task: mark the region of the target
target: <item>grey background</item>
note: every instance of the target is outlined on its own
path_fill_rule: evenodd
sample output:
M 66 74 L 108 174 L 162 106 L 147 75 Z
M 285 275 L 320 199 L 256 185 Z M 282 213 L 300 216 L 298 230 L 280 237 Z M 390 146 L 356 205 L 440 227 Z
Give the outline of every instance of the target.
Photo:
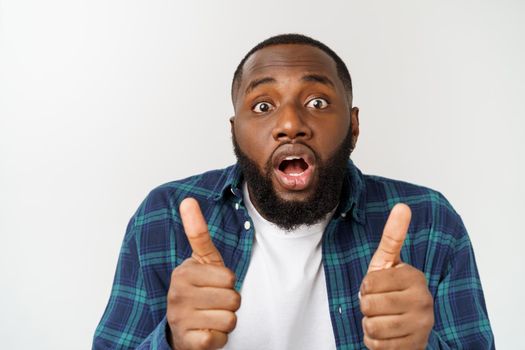
M 108 299 L 120 245 L 128 219 L 148 192 L 158 184 L 233 163 L 228 118 L 233 112 L 229 98 L 230 79 L 239 60 L 257 42 L 280 32 L 302 32 L 327 43 L 348 63 L 354 82 L 355 104 L 360 107 L 361 135 L 353 159 L 364 172 L 400 179 L 435 188 L 445 194 L 465 220 L 474 246 L 491 320 L 499 349 L 522 349 L 523 277 L 525 234 L 521 223 L 525 210 L 524 104 L 525 78 L 525 1 L 272 1 L 158 1 L 0 0 L 0 337 L 4 348 L 33 349 L 89 348 L 92 335 Z

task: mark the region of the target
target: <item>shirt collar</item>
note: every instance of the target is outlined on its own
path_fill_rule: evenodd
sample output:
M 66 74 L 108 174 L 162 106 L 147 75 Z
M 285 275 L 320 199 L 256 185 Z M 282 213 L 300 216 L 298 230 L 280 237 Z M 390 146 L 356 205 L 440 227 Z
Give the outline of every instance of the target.
M 336 214 L 345 217 L 351 216 L 355 221 L 361 224 L 365 224 L 366 188 L 364 178 L 362 173 L 354 164 L 352 160 L 349 160 L 347 164 L 347 170 L 342 189 L 341 201 Z
M 341 201 L 333 217 L 340 216 L 344 218 L 351 216 L 357 223 L 365 224 L 365 200 L 366 190 L 363 175 L 359 169 L 354 164 L 350 159 L 347 164 L 347 171 L 344 180 L 342 190 Z M 236 197 L 238 202 L 243 199 L 242 186 L 243 176 L 239 164 L 237 163 L 225 169 L 218 181 L 212 193 L 209 198 L 216 201 L 225 200 L 230 196 Z

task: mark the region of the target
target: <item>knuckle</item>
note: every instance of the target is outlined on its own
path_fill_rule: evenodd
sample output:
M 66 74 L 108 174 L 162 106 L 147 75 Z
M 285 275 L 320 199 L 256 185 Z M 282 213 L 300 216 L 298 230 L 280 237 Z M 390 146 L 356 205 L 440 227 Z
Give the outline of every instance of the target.
M 189 293 L 182 288 L 169 290 L 167 299 L 168 299 L 166 315 L 167 320 L 169 324 L 180 325 L 184 323 L 188 319 L 191 314 L 191 301 L 188 297 Z
M 171 286 L 167 294 L 167 301 L 168 307 L 171 305 L 175 304 L 178 302 L 179 298 L 179 294 L 176 287 L 175 286 Z
M 433 309 L 434 301 L 433 297 L 430 291 L 429 291 L 428 288 L 425 289 L 426 293 L 426 306 Z
M 428 319 L 427 321 L 426 317 L 421 317 L 415 322 L 415 326 L 416 326 L 418 330 L 423 330 L 427 328 L 428 326 Z
M 185 261 L 184 263 L 178 266 L 172 270 L 171 277 L 171 283 L 176 283 L 177 281 L 186 279 L 188 276 L 188 265 Z
M 397 268 L 397 272 L 402 278 L 407 279 L 413 278 L 416 274 L 419 275 L 420 271 L 408 264 L 403 264 L 402 266 Z
M 377 337 L 377 328 L 374 321 L 368 318 L 365 318 L 363 322 L 363 327 L 365 332 L 369 337 L 373 338 Z
M 213 343 L 213 336 L 211 332 L 207 331 L 205 332 L 203 332 L 203 333 L 199 340 L 199 349 L 211 349 L 211 347 Z
M 371 340 L 369 338 L 365 336 L 363 340 L 364 342 L 365 347 L 368 349 L 373 349 L 371 342 Z
M 433 310 L 432 310 L 431 314 L 429 316 L 428 324 L 428 328 L 429 330 L 433 328 L 435 324 L 435 318 Z
M 178 266 L 172 270 L 171 275 L 170 282 L 173 283 L 178 280 L 178 276 L 180 275 L 180 271 L 182 268 L 182 266 L 180 265 Z
M 421 298 L 423 299 L 422 303 L 422 307 L 425 309 L 433 309 L 433 300 L 431 296 L 427 296 L 426 298 Z
M 233 312 L 229 314 L 227 318 L 226 323 L 227 332 L 230 332 L 234 330 L 236 326 L 237 321 L 237 317 Z
M 179 327 L 181 323 L 184 319 L 184 317 L 181 317 L 182 312 L 174 312 L 174 310 L 168 310 L 166 316 L 166 317 L 168 324 L 177 327 Z
M 364 315 L 369 315 L 371 310 L 370 301 L 370 297 L 368 296 L 363 296 L 361 299 L 360 303 L 361 311 Z
M 387 343 L 383 340 L 379 340 L 375 339 L 375 350 L 394 350 L 393 348 L 385 345 Z
M 173 324 L 177 324 L 178 320 L 176 316 L 176 313 L 167 311 L 166 317 L 168 324 L 173 325 Z
M 376 311 L 377 313 L 377 303 L 375 298 L 371 296 L 366 296 L 361 300 L 365 302 L 362 304 L 363 310 L 364 308 L 363 313 L 368 316 L 374 314 Z
M 218 339 L 216 339 L 216 343 L 217 347 L 222 349 L 227 343 L 228 339 L 228 335 L 226 334 L 222 334 L 222 336 Z
M 369 273 L 363 280 L 361 285 L 362 293 L 364 294 L 368 293 L 372 291 L 373 283 L 373 279 Z
M 185 286 L 179 282 L 178 282 L 171 285 L 167 295 L 168 302 L 168 306 L 170 304 L 176 304 L 183 303 L 191 293 L 188 292 L 189 286 Z
M 176 303 L 176 293 L 174 289 L 175 288 L 170 287 L 170 288 L 167 294 L 167 301 L 168 307 L 171 304 Z
M 419 307 L 425 310 L 434 308 L 433 307 L 433 300 L 432 296 L 426 287 L 424 288 L 426 289 L 419 293 L 422 295 L 418 298 L 417 297 Z
M 430 330 L 434 325 L 434 318 L 433 311 L 432 313 L 427 315 L 427 317 L 423 317 L 421 323 L 421 327 L 424 329 L 428 329 Z
M 239 293 L 235 291 L 234 290 L 232 294 L 231 292 L 231 299 L 230 304 L 231 308 L 233 311 L 237 311 L 240 307 L 241 303 L 241 297 Z
M 380 350 L 381 348 L 381 343 L 379 340 L 370 338 L 371 337 L 365 337 L 364 340 L 364 342 L 367 348 L 371 350 Z
M 410 265 L 406 264 L 404 267 L 404 272 L 407 276 L 407 278 L 412 278 L 415 282 L 416 283 L 420 285 L 425 284 L 425 286 L 427 281 L 423 272 L 420 270 Z
M 406 273 L 410 273 L 410 271 L 415 270 L 419 271 L 411 265 L 407 263 L 402 263 L 402 265 L 400 266 L 398 266 L 398 270 L 403 272 Z
M 233 288 L 235 284 L 236 280 L 236 276 L 235 276 L 234 272 L 228 269 L 226 269 L 226 281 L 231 288 Z

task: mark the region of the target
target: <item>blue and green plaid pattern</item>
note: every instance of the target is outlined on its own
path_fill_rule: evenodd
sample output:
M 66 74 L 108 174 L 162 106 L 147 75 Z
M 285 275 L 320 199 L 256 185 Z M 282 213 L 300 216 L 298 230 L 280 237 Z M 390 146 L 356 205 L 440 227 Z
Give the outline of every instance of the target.
M 338 349 L 364 349 L 363 334 L 358 296 L 359 287 L 381 238 L 382 230 L 390 210 L 398 202 L 407 203 L 412 210 L 412 219 L 401 255 L 403 260 L 424 272 L 435 303 L 435 325 L 430 335 L 428 349 L 493 349 L 494 342 L 471 243 L 461 219 L 444 197 L 439 193 L 427 188 L 375 176 L 364 175 L 349 161 L 340 204 L 326 229 L 323 240 L 323 261 L 326 278 L 331 320 Z M 241 188 L 242 176 L 238 164 L 225 169 L 212 171 L 160 186 L 149 194 L 129 222 L 122 246 L 110 299 L 94 335 L 93 349 L 169 349 L 166 337 L 166 298 L 172 270 L 191 255 L 191 249 L 184 233 L 178 211 L 179 203 L 186 197 L 194 197 L 199 201 L 214 242 L 222 255 L 226 266 L 237 274 L 236 288 L 240 290 L 249 265 L 254 234 L 252 224 L 246 230 L 244 222 L 251 221 L 243 204 Z

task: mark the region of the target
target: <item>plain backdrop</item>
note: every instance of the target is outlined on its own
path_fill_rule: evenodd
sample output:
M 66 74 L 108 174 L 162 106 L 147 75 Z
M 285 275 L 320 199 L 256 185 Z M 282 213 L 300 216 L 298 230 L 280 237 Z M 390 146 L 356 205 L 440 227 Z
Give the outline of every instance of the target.
M 146 194 L 159 184 L 234 163 L 228 119 L 233 114 L 229 93 L 231 77 L 238 62 L 251 47 L 268 36 L 286 32 L 298 32 L 313 36 L 331 46 L 348 64 L 354 83 L 354 103 L 360 107 L 361 134 L 353 159 L 364 172 L 413 182 L 442 191 L 462 216 L 473 243 L 497 346 L 502 349 L 523 349 L 524 278 L 525 154 L 525 2 L 519 0 L 467 1 L 328 1 L 216 1 L 0 0 L 0 335 L 2 349 L 89 349 L 94 331 L 108 299 L 120 247 L 127 222 Z

